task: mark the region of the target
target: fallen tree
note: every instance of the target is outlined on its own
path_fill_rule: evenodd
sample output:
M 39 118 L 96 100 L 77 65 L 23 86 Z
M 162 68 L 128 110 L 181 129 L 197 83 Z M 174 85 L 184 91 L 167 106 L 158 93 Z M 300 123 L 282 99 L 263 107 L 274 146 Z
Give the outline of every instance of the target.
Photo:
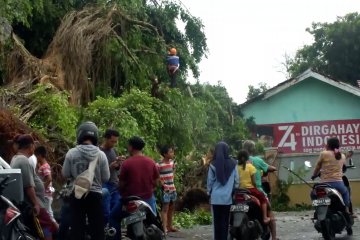
M 41 83 L 50 83 L 59 90 L 67 90 L 70 94 L 70 101 L 74 104 L 78 105 L 87 103 L 94 98 L 95 86 L 106 77 L 111 78 L 110 74 L 105 73 L 111 69 L 111 63 L 105 49 L 108 45 L 110 41 L 114 41 L 123 47 L 129 61 L 137 67 L 137 71 L 142 71 L 137 57 L 133 51 L 127 45 L 124 38 L 130 28 L 140 27 L 144 29 L 152 32 L 153 40 L 158 42 L 160 47 L 166 48 L 164 41 L 160 37 L 155 27 L 148 23 L 132 19 L 124 14 L 118 5 L 114 5 L 111 9 L 99 7 L 88 7 L 80 11 L 74 11 L 65 16 L 53 39 L 44 57 L 41 59 L 35 57 L 29 53 L 15 34 L 13 34 L 13 49 L 10 53 L 7 60 L 7 78 L 9 83 L 16 92 L 23 90 L 26 86 L 28 92 L 34 84 Z

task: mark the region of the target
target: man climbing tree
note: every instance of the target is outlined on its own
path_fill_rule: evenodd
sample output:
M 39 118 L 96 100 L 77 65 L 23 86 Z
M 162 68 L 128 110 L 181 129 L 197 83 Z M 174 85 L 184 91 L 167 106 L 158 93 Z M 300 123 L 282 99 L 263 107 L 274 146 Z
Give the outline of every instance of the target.
M 177 55 L 177 51 L 175 48 L 171 48 L 167 57 L 167 69 L 171 82 L 170 81 L 170 86 L 171 88 L 175 88 L 176 86 L 176 76 L 180 65 L 179 62 L 179 58 Z

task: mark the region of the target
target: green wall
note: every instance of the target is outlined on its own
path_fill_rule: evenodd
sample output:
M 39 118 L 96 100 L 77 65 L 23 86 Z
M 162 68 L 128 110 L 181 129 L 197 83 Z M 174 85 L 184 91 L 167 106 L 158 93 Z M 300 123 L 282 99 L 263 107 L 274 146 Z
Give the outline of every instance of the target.
M 241 109 L 246 118 L 253 116 L 255 119 L 256 124 L 271 124 L 297 122 L 319 121 L 332 120 L 360 119 L 360 98 L 350 93 L 313 78 L 309 78 L 294 86 L 290 87 L 275 95 L 265 100 L 258 100 L 248 104 Z

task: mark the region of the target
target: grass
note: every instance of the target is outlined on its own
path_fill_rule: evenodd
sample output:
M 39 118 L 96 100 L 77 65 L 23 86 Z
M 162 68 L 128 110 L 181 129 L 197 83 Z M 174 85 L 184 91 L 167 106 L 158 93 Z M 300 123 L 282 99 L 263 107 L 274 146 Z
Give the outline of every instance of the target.
M 210 212 L 203 210 L 197 210 L 193 212 L 187 211 L 181 212 L 177 212 L 174 217 L 174 225 L 181 228 L 188 229 L 194 227 L 192 226 L 201 225 L 210 225 L 212 222 L 212 217 Z

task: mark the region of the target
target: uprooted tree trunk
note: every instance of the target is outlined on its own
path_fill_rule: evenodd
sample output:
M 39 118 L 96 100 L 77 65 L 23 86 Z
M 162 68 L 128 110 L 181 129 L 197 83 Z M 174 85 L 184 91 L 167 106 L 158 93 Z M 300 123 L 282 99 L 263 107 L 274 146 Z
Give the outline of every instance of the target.
M 30 88 L 37 83 L 50 83 L 60 90 L 66 90 L 70 92 L 70 101 L 74 104 L 81 104 L 89 102 L 93 96 L 95 86 L 99 80 L 104 79 L 102 75 L 104 66 L 104 63 L 108 63 L 106 54 L 104 54 L 104 48 L 110 39 L 115 40 L 122 46 L 134 65 L 140 65 L 133 51 L 131 51 L 123 40 L 123 36 L 130 27 L 135 26 L 139 26 L 152 32 L 155 38 L 162 42 L 156 28 L 148 23 L 132 19 L 124 14 L 119 7 L 115 6 L 111 9 L 99 7 L 89 7 L 77 12 L 74 11 L 68 14 L 63 20 L 46 52 L 45 56 L 41 59 L 35 57 L 28 52 L 16 35 L 13 34 L 13 38 L 14 46 L 13 51 L 9 54 L 7 64 L 7 82 L 16 87 L 20 84 L 26 85 Z

